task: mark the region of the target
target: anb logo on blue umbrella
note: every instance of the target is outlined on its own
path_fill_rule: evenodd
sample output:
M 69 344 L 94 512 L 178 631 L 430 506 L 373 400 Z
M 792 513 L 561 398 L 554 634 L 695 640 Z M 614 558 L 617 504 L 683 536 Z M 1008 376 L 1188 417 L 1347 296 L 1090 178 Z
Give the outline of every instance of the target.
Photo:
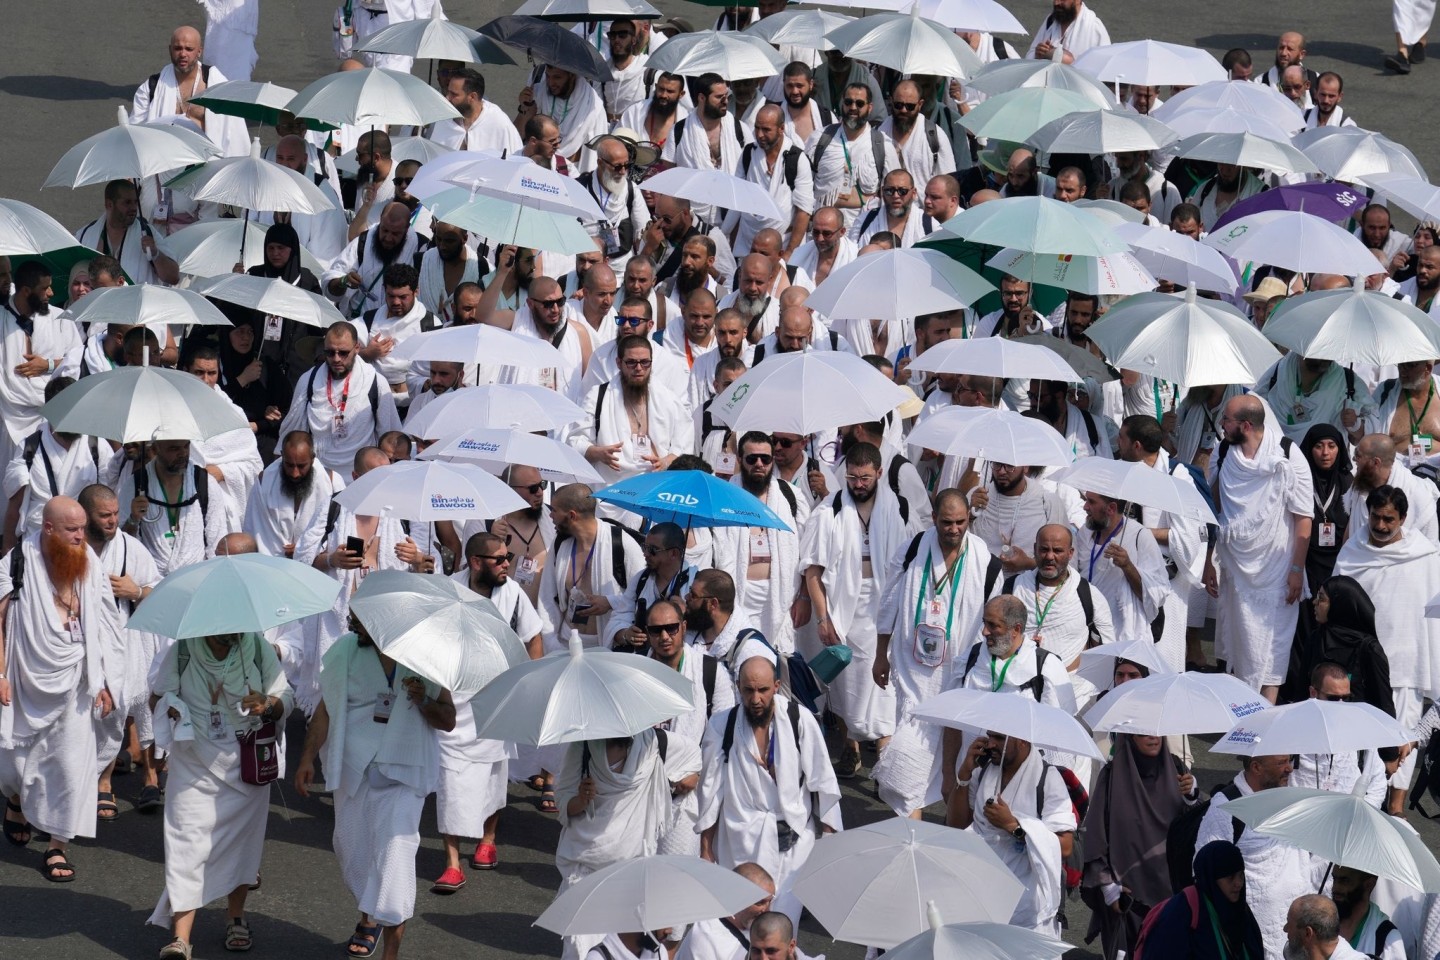
M 664 503 L 685 506 L 697 506 L 701 503 L 697 497 L 687 494 L 668 492 L 660 492 L 656 494 L 656 499 Z

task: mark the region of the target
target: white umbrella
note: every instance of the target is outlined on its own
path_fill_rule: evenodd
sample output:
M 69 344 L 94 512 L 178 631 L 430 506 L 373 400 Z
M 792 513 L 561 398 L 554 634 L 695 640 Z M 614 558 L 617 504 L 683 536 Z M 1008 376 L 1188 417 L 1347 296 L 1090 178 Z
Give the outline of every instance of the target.
M 78 187 L 118 179 L 141 179 L 171 172 L 219 156 L 219 150 L 204 136 L 168 123 L 131 124 L 125 106 L 119 106 L 117 125 L 85 139 L 65 152 L 42 184 L 42 189 L 54 186 Z
M 578 633 L 572 633 L 568 649 L 515 666 L 495 679 L 472 700 L 478 737 L 537 746 L 631 736 L 691 710 L 695 687 L 686 676 L 650 658 L 598 648 L 584 649 Z
M 1130 462 L 1100 457 L 1085 457 L 1051 475 L 1048 479 L 1071 486 L 1082 493 L 1089 492 L 1099 493 L 1122 501 L 1164 511 L 1172 515 L 1209 524 L 1217 522 L 1213 512 L 1196 488 L 1187 470 L 1173 475 L 1140 462 Z
M 1069 341 L 1050 334 L 1033 334 L 1022 337 L 1007 338 L 1010 343 L 1038 346 L 1055 353 L 1073 370 L 1083 378 L 1103 383 L 1118 379 L 1118 375 L 1099 358 L 1089 350 Z
M 94 436 L 125 443 L 161 440 L 205 440 L 229 431 L 248 428 L 247 422 L 226 397 L 193 375 L 153 366 L 119 367 L 83 378 L 42 406 L 40 413 L 55 431 Z
M 268 315 L 278 316 L 325 330 L 333 323 L 346 319 L 329 300 L 278 278 L 268 278 L 244 274 L 227 273 L 196 282 L 191 289 L 202 296 L 253 309 Z M 85 297 L 85 305 L 94 298 Z
M 332 202 L 310 179 L 286 167 L 262 159 L 259 139 L 253 139 L 249 154 L 241 157 L 228 157 L 212 160 L 199 168 L 182 174 L 169 182 L 170 187 L 197 200 L 232 205 L 248 210 L 297 212 L 311 214 L 334 208 Z
M 563 360 L 559 351 L 548 342 L 485 324 L 465 324 L 417 334 L 408 338 L 392 352 L 397 359 L 417 361 L 441 360 L 461 363 L 541 369 L 559 366 Z
M 367 575 L 350 599 L 350 608 L 382 653 L 450 691 L 459 709 L 483 687 L 506 670 L 529 660 L 523 644 L 493 602 L 448 577 L 417 574 L 398 570 L 376 570 Z
M 1291 135 L 1305 128 L 1304 112 L 1276 88 L 1265 84 L 1221 81 L 1205 83 L 1177 93 L 1152 111 L 1154 118 L 1173 126 L 1173 119 L 1182 113 L 1196 110 L 1231 110 L 1263 117 Z
M 1083 719 L 1094 731 L 1157 736 L 1227 732 L 1236 722 L 1270 707 L 1269 702 L 1247 684 L 1228 674 L 1186 672 L 1161 674 L 1130 681 L 1113 690 L 1086 710 Z
M 1115 228 L 1114 235 L 1132 246 L 1132 255 L 1155 276 L 1181 286 L 1192 285 L 1200 289 L 1229 294 L 1237 289 L 1239 281 L 1230 262 L 1218 251 L 1182 234 L 1169 230 L 1155 229 L 1143 224 L 1123 224 Z
M 694 33 L 682 33 L 668 40 L 657 50 L 651 53 L 646 65 L 650 69 L 692 78 L 713 71 L 730 80 L 758 78 L 778 75 L 787 65 L 779 53 L 760 37 L 736 32 L 708 30 Z
M 411 185 L 414 196 L 427 203 L 440 198 L 449 187 L 469 188 L 471 200 L 495 199 L 523 205 L 535 210 L 582 218 L 591 221 L 602 220 L 604 215 L 595 199 L 582 184 L 572 178 L 536 164 L 525 156 L 502 158 L 476 152 L 455 151 L 424 167 Z
M 560 254 L 572 254 L 594 251 L 595 241 L 572 214 L 555 213 L 536 208 L 528 202 L 477 195 L 477 187 L 465 188 L 457 187 L 440 194 L 424 204 L 432 213 L 435 219 L 466 230 L 474 235 L 486 237 L 498 244 L 508 244 Z
M 991 201 L 962 211 L 943 225 L 937 234 L 958 236 L 976 243 L 1037 253 L 1098 256 L 1127 252 L 1128 247 L 1113 236 L 1108 228 L 1095 217 L 1070 205 L 1041 197 L 1015 197 Z
M 694 856 L 650 855 L 610 865 L 586 876 L 558 896 L 535 921 L 535 925 L 566 936 L 649 931 L 681 926 L 701 920 L 729 917 L 767 898 L 767 891 L 734 872 Z
M 139 324 L 161 323 L 206 326 L 232 326 L 231 321 L 203 296 L 191 290 L 149 284 L 95 289 L 79 301 L 75 310 L 66 312 L 65 316 L 77 323 L 88 325 L 92 324 L 133 326 Z
M 406 433 L 426 440 L 447 437 L 473 427 L 512 427 L 533 431 L 556 430 L 584 418 L 584 409 L 554 391 L 537 385 L 490 384 L 451 391 L 430 402 L 421 410 L 410 417 L 405 426 Z
M 1287 127 L 1266 114 L 1248 112 L 1242 109 L 1224 108 L 1192 108 L 1157 117 L 1183 138 L 1206 133 L 1225 134 L 1248 133 L 1277 142 L 1288 140 L 1289 134 Z
M 77 246 L 75 236 L 48 214 L 31 205 L 12 199 L 0 198 L 0 256 L 18 256 L 56 252 Z
M 1138 114 L 1105 110 L 1086 110 L 1057 118 L 1039 128 L 1028 138 L 1028 142 L 1047 152 L 1095 155 L 1105 153 L 1147 151 L 1163 148 L 1177 139 L 1176 135 L 1168 126 L 1150 117 Z
M 1023 35 L 1029 33 L 1008 9 L 994 0 L 919 0 L 919 12 L 921 16 L 956 30 Z
M 296 95 L 295 90 L 268 82 L 232 80 L 207 86 L 199 96 L 192 97 L 189 101 L 192 105 L 205 107 L 218 115 L 239 116 L 243 120 L 274 126 Z M 334 126 L 314 121 L 305 121 L 311 130 L 330 130 Z
M 1277 839 L 1332 863 L 1393 880 L 1428 893 L 1440 892 L 1440 864 L 1424 842 L 1402 818 L 1392 817 L 1366 802 L 1364 796 L 1289 786 L 1266 790 L 1226 803 L 1226 812 L 1248 824 L 1259 835 Z
M 774 45 L 788 45 L 819 50 L 835 49 L 834 44 L 824 37 L 826 33 L 847 23 L 853 22 L 856 18 L 828 11 L 791 9 L 761 19 L 747 27 L 743 32 L 760 38 Z
M 917 73 L 937 76 L 966 78 L 981 70 L 982 62 L 966 41 L 958 37 L 949 26 L 920 17 L 918 2 L 911 7 L 909 13 L 881 13 L 861 18 L 831 31 L 826 38 L 850 58 L 888 67 L 905 74 Z
M 178 639 L 241 632 L 259 632 L 332 609 L 341 583 L 321 571 L 287 558 L 258 554 L 222 555 L 170 571 L 139 604 L 127 621 L 127 628 Z
M 932 900 L 927 907 L 931 928 L 886 951 L 885 956 L 891 960 L 950 960 L 961 957 L 967 960 L 1056 960 L 1070 949 L 1069 944 L 1052 936 L 1006 923 L 978 922 L 943 924 Z
M 540 435 L 513 428 L 478 427 L 470 429 L 434 445 L 420 455 L 424 460 L 439 459 L 478 463 L 488 469 L 500 469 L 511 464 L 531 466 L 539 469 L 545 479 L 583 482 L 599 486 L 606 483 L 579 451 L 565 443 Z
M 1220 301 L 1199 298 L 1191 286 L 1182 297 L 1159 293 L 1137 294 L 1118 303 L 1086 330 L 1087 337 L 1102 348 L 1113 367 L 1138 371 L 1188 386 L 1255 382 L 1281 355 L 1237 308 Z
M 994 287 L 979 274 L 938 250 L 914 247 L 884 251 L 857 258 L 850 263 L 833 270 L 806 299 L 806 306 L 834 320 L 853 319 L 893 319 L 966 308 L 993 291 Z
M 909 389 L 898 386 L 857 355 L 828 351 L 776 355 L 744 373 L 711 405 L 715 420 L 731 427 L 739 435 L 750 430 L 793 433 L 805 436 L 844 425 L 877 420 L 915 396 Z
M 459 112 L 438 92 L 423 80 L 411 75 L 377 67 L 329 74 L 312 83 L 299 92 L 287 108 L 298 117 L 315 119 L 334 124 L 384 128 L 392 124 L 418 127 L 441 120 L 459 118 Z
M 1351 182 L 1383 173 L 1401 174 L 1424 180 L 1429 179 L 1417 156 L 1403 145 L 1381 134 L 1355 127 L 1334 127 L 1326 126 L 1303 131 L 1294 137 L 1293 144 L 1303 152 L 1328 176 L 1336 180 Z
M 529 506 L 503 482 L 477 466 L 431 461 L 405 461 L 375 468 L 346 487 L 335 499 L 353 513 L 368 516 L 381 516 L 418 521 L 492 519 Z
M 1033 697 L 964 688 L 954 688 L 924 700 L 915 707 L 913 714 L 917 719 L 983 734 L 988 731 L 1025 741 L 1037 747 L 1103 760 L 1092 737 L 1072 715 L 1059 708 L 1036 701 Z
M 1201 242 L 1211 246 L 1238 262 L 1249 261 L 1281 267 L 1303 273 L 1330 273 L 1345 276 L 1367 276 L 1376 270 L 1375 258 L 1358 238 L 1342 227 L 1301 211 L 1268 210 L 1238 218 L 1225 226 L 1224 231 L 1209 234 Z
M 358 52 L 391 54 L 421 59 L 449 60 L 468 63 L 515 64 L 513 60 L 488 38 L 469 28 L 444 18 L 440 5 L 436 4 L 432 9 L 432 17 L 395 22 L 368 37 Z M 480 56 L 480 49 L 484 50 L 485 56 Z
M 1319 173 L 1318 169 L 1306 155 L 1288 143 L 1245 132 L 1232 133 L 1222 132 L 1216 133 L 1207 132 L 1189 135 L 1173 146 L 1172 151 L 1176 156 L 1246 167 L 1254 167 L 1284 174 L 1297 173 Z
M 1100 257 L 1045 254 L 1034 254 L 1023 250 L 1003 249 L 986 263 L 987 267 L 997 269 L 1011 277 L 1062 289 L 1098 295 L 1121 296 L 1154 290 L 1158 282 L 1132 254 L 1122 252 Z
M 1226 70 L 1209 52 L 1190 46 L 1147 39 L 1093 47 L 1076 58 L 1073 65 L 1077 70 L 1088 72 L 1104 81 L 1144 86 L 1193 86 L 1209 82 L 1229 80 Z
M 965 83 L 967 87 L 991 96 L 1012 90 L 1033 87 L 1044 87 L 1078 93 L 1084 96 L 1098 109 L 1108 110 L 1119 106 L 1115 96 L 1104 84 L 1093 77 L 1062 62 L 1050 60 L 1006 59 L 990 63 Z
M 1151 674 L 1164 674 L 1174 672 L 1159 654 L 1156 644 L 1148 636 L 1141 639 L 1105 643 L 1083 651 L 1076 674 L 1103 690 L 1111 688 L 1117 663 L 1122 659 L 1144 666 Z
M 992 462 L 1028 466 L 1066 466 L 1074 460 L 1075 453 L 1065 438 L 1047 424 L 1012 411 L 1001 409 L 953 407 L 943 408 L 918 422 L 906 440 L 911 445 L 948 455 L 979 458 Z
M 1080 381 L 1080 375 L 1055 352 L 1030 344 L 1022 344 L 1000 337 L 984 337 L 972 339 L 949 339 L 933 345 L 913 360 L 910 369 L 917 372 L 944 374 L 970 374 L 1028 380 L 1035 379 L 1068 382 Z
M 1412 741 L 1412 735 L 1391 716 L 1367 703 L 1334 702 L 1317 699 L 1308 700 L 1272 708 L 1242 720 L 1211 747 L 1211 752 L 1249 756 L 1295 754 L 1341 754 L 1398 745 Z
M 168 237 L 167 244 L 182 274 L 198 277 L 212 277 L 230 274 L 235 263 L 240 262 L 247 270 L 264 262 L 264 243 L 266 227 L 250 220 L 224 219 L 194 223 Z M 319 278 L 326 269 L 303 245 L 300 250 L 301 265 Z
M 1374 188 L 1381 196 L 1398 205 L 1414 216 L 1423 220 L 1440 220 L 1440 189 L 1422 179 L 1404 173 L 1376 173 L 1359 178 L 1363 184 Z
M 526 0 L 514 13 L 518 16 L 533 16 L 537 18 L 558 21 L 582 20 L 587 21 L 616 19 L 620 18 L 655 19 L 664 15 L 644 0 Z
M 704 170 L 676 166 L 648 178 L 643 185 L 646 191 L 689 200 L 697 204 L 708 203 L 720 208 L 777 220 L 783 216 L 766 187 L 721 170 Z
M 392 137 L 391 159 L 394 164 L 412 160 L 424 166 L 431 164 L 441 158 L 457 152 L 451 148 L 421 136 L 406 136 L 404 137 Z M 336 169 L 343 174 L 355 175 L 358 171 L 359 166 L 353 147 L 333 160 Z M 414 195 L 412 180 L 411 189 L 407 191 Z
M 985 921 L 1007 923 L 1024 890 L 1014 875 L 977 834 L 919 820 L 893 818 L 820 837 L 794 878 L 793 892 L 834 938 L 888 949 L 929 928 L 928 904 L 934 902 L 943 922 Z
M 1310 292 L 1286 299 L 1267 320 L 1263 334 L 1274 342 L 1305 357 L 1332 360 L 1343 364 L 1370 363 L 1381 365 L 1432 359 L 1440 355 L 1440 326 L 1416 306 L 1364 288 L 1364 278 L 1357 278 L 1350 288 Z
M 1052 122 L 1082 112 L 1093 112 L 1103 110 L 1084 94 L 1062 89 L 1043 87 L 1022 87 L 990 96 L 963 116 L 959 123 L 977 137 L 997 139 L 1019 143 L 1028 141 L 1043 127 Z

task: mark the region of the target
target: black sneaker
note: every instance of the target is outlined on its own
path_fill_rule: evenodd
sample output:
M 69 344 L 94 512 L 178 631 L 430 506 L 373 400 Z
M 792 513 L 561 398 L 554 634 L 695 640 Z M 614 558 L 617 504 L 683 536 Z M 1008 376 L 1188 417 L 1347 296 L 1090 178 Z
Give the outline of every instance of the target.
M 834 769 L 837 777 L 844 779 L 852 779 L 856 777 L 861 766 L 861 758 L 858 751 L 844 750 L 835 765 Z
M 1384 57 L 1384 64 L 1386 68 L 1400 75 L 1408 75 L 1411 71 L 1410 61 L 1404 53 L 1398 53 Z
M 1426 53 L 1426 44 L 1423 42 L 1418 42 L 1409 47 L 1408 59 L 1412 65 L 1417 65 L 1425 61 Z

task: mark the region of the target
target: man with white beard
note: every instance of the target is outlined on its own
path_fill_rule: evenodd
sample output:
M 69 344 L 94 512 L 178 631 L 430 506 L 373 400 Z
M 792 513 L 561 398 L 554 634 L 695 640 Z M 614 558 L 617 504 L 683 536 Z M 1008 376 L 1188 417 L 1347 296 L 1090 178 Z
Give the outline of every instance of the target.
M 1370 492 L 1365 501 L 1368 536 L 1348 540 L 1337 557 L 1334 574 L 1352 576 L 1375 599 L 1376 633 L 1389 660 L 1396 720 L 1412 732 L 1420 720 L 1426 695 L 1434 696 L 1440 683 L 1440 625 L 1425 616 L 1425 605 L 1440 592 L 1440 549 L 1433 540 L 1404 529 L 1410 503 L 1403 489 L 1381 485 Z M 1391 781 L 1386 810 L 1401 817 L 1416 761 L 1416 751 L 1410 752 Z M 1358 526 L 1358 514 L 1352 514 L 1352 525 Z
M 317 463 L 310 435 L 301 429 L 286 434 L 282 441 L 280 456 L 263 471 L 248 503 L 242 529 L 255 537 L 259 553 L 293 558 L 302 533 L 311 525 L 315 517 L 326 510 L 334 494 L 344 487 L 337 475 Z
M 161 799 L 153 753 L 153 721 L 148 701 L 150 686 L 147 677 L 162 642 L 156 635 L 127 629 L 122 633 L 125 665 L 125 702 L 99 724 L 101 770 L 98 787 L 100 819 L 113 819 L 119 815 L 111 788 L 111 776 L 120 750 L 124 749 L 126 722 L 132 719 L 142 751 L 140 764 L 145 781 L 135 807 L 143 813 L 154 808 Z M 161 580 L 151 555 L 137 539 L 119 529 L 120 510 L 118 499 L 109 487 L 96 483 L 82 489 L 77 499 L 86 514 L 85 539 L 107 575 L 121 625 L 126 624 L 138 603 L 146 597 Z
M 37 830 L 50 834 L 42 871 L 51 882 L 71 882 L 76 873 L 65 854 L 71 838 L 95 836 L 97 805 L 91 794 L 99 776 L 97 716 L 103 721 L 126 700 L 126 667 L 115 600 L 102 566 L 85 543 L 86 513 L 76 500 L 56 496 L 45 507 L 42 529 L 0 560 L 0 620 L 5 625 L 0 635 L 0 791 L 7 797 L 3 828 L 8 841 L 23 847 Z
M 479 838 L 470 863 L 473 869 L 494 869 L 498 862 L 496 835 L 499 815 L 507 802 L 508 767 L 512 747 L 502 741 L 477 738 L 473 710 L 458 710 L 453 730 L 439 732 L 440 780 L 437 792 L 437 825 L 444 839 L 446 868 L 431 888 L 434 893 L 452 893 L 465 885 L 460 853 L 460 838 Z M 513 554 L 507 551 L 503 539 L 488 532 L 473 535 L 465 545 L 465 565 L 450 578 L 491 601 L 535 658 L 540 652 L 541 620 L 533 605 L 509 575 Z
M 835 771 L 842 778 L 855 778 L 861 766 L 860 741 L 874 741 L 882 757 L 896 728 L 896 702 L 894 692 L 876 684 L 873 673 L 877 657 L 877 614 L 892 571 L 889 561 L 914 536 L 920 525 L 908 502 L 897 497 L 883 478 L 880 449 L 860 441 L 849 448 L 844 461 L 845 487 L 827 503 L 817 504 L 803 532 L 801 565 L 820 642 L 827 647 L 846 643 L 854 660 L 829 686 L 829 706 L 842 722 L 845 741 Z
M 744 257 L 736 277 L 736 289 L 718 303 L 720 309 L 733 308 L 739 311 L 746 322 L 746 340 L 752 344 L 775 331 L 779 323 L 780 309 L 779 297 L 774 292 L 773 266 L 769 259 L 757 253 L 751 253 Z
M 228 530 L 225 503 L 218 490 L 211 491 L 210 474 L 191 459 L 190 442 L 185 440 L 159 440 L 150 445 L 154 455 L 147 463 L 131 471 L 128 462 L 122 469 L 117 494 L 122 504 L 128 506 L 124 528 L 138 538 L 152 555 L 162 576 L 213 556 L 216 545 Z
M 637 248 L 636 240 L 643 235 L 651 217 L 642 192 L 629 177 L 633 159 L 629 147 L 618 136 L 607 135 L 600 138 L 594 149 L 597 156 L 597 168 L 576 178 L 595 200 L 604 215 L 599 227 L 604 256 L 614 271 L 622 271 Z

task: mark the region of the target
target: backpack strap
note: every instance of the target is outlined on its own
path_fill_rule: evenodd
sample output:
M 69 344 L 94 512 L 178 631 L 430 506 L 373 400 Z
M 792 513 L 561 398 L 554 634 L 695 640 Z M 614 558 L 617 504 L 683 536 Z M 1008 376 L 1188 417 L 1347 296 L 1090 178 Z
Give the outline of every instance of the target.
M 25 559 L 23 549 L 23 542 L 17 542 L 11 553 L 9 568 L 12 589 L 10 597 L 15 599 L 19 595 L 23 582 L 25 566 Z
M 932 168 L 938 166 L 939 142 L 937 125 L 933 119 L 926 117 L 924 125 L 928 146 L 932 155 Z
M 1003 565 L 1001 559 L 997 556 L 992 556 L 987 567 L 985 582 L 985 587 L 983 596 L 990 597 L 998 580 L 1003 572 Z
M 833 329 L 828 332 L 828 339 L 830 343 L 832 352 L 839 352 L 839 333 Z
M 918 555 L 919 547 L 924 535 L 923 531 L 913 537 L 908 546 L 902 560 L 902 571 L 906 571 Z
M 799 147 L 793 146 L 786 149 L 782 154 L 783 174 L 787 186 L 793 191 L 798 177 L 799 158 L 804 151 Z
M 728 764 L 730 752 L 733 745 L 739 705 L 731 708 L 728 714 L 722 738 L 721 748 L 722 762 Z
M 322 545 L 327 542 L 334 531 L 336 527 L 341 508 L 340 502 L 332 498 L 329 503 L 327 510 L 327 518 L 323 536 L 321 541 Z
M 884 179 L 889 171 L 885 169 L 884 144 L 884 135 L 881 131 L 878 124 L 870 126 L 872 155 L 877 177 L 877 184 Z M 879 192 L 877 185 L 877 193 Z
M 1221 785 L 1216 792 L 1233 801 L 1241 796 L 1241 790 L 1232 781 Z M 1244 822 L 1232 816 L 1232 843 L 1237 844 L 1245 829 Z
M 611 555 L 612 575 L 622 591 L 628 588 L 628 573 L 625 567 L 623 545 L 623 537 L 630 536 L 640 542 L 637 534 L 616 520 L 604 518 L 604 522 L 611 526 Z
M 702 659 L 702 683 L 706 699 L 706 715 L 708 719 L 713 713 L 714 699 L 719 665 L 719 659 L 705 655 Z
M 1047 659 L 1056 654 L 1036 644 L 1035 676 L 1023 686 L 1030 691 L 1037 702 L 1041 701 L 1044 693 L 1045 683 L 1043 668 Z
M 908 523 L 910 516 L 908 499 L 902 495 L 900 485 L 900 475 L 905 461 L 898 454 L 893 457 L 887 468 L 887 481 L 890 488 L 897 499 L 902 523 Z M 835 336 L 833 330 L 831 336 Z
M 740 175 L 742 179 L 748 178 L 748 173 L 752 163 L 752 154 L 758 145 L 752 143 L 744 146 L 741 153 L 741 173 Z
M 979 656 L 981 648 L 981 644 L 977 643 L 971 646 L 968 651 L 963 671 L 957 686 L 963 687 L 970 673 L 978 663 Z
M 816 168 L 818 169 L 821 162 L 821 158 L 828 147 L 833 140 L 838 130 L 838 124 L 832 124 L 824 127 L 816 144 L 815 151 L 812 161 Z
M 800 739 L 800 707 L 796 700 L 790 699 L 787 712 L 790 722 L 798 759 L 802 754 Z M 810 804 L 810 818 L 816 835 L 820 835 L 819 792 L 813 790 L 809 792 Z M 804 771 L 803 764 L 797 764 L 799 771 L 799 786 L 803 792 L 807 785 L 807 779 Z
M 1082 417 L 1086 427 L 1088 438 L 1092 451 L 1098 449 L 1099 441 L 1099 435 L 1095 419 L 1091 413 L 1087 410 L 1081 410 Z
M 1390 935 L 1399 928 L 1387 917 L 1381 920 L 1374 931 L 1373 951 L 1368 954 L 1370 957 L 1378 959 L 1384 951 L 1385 945 Z
M 1077 585 L 1077 595 L 1081 604 L 1087 628 L 1087 645 L 1098 645 L 1101 639 L 1095 621 L 1095 609 L 1091 585 L 1088 580 L 1081 578 Z
M 992 47 L 996 60 L 1002 60 L 1009 59 L 1009 55 L 1004 41 L 997 35 L 992 35 Z
M 420 323 L 420 332 L 430 332 L 440 328 L 441 324 L 437 317 L 427 309 Z
M 599 384 L 598 388 L 594 413 L 594 426 L 596 438 L 596 442 L 598 443 L 603 404 L 605 396 L 608 390 L 609 382 L 606 381 Z
M 668 734 L 663 728 L 657 727 L 655 728 L 657 750 L 662 764 L 665 762 L 668 750 Z
M 799 267 L 796 265 L 787 263 L 785 269 L 788 280 L 793 284 L 797 279 Z
M 195 464 L 192 468 L 197 502 L 200 508 L 203 523 L 208 517 L 209 495 L 209 475 L 205 468 Z
M 756 345 L 752 354 L 752 360 L 751 367 L 752 369 L 762 361 L 765 355 L 765 347 L 764 342 Z M 751 323 L 758 324 L 760 318 L 756 317 Z
M 867 211 L 858 228 L 858 235 L 864 236 L 865 232 L 876 219 L 881 208 L 878 204 L 877 206 Z
M 782 480 L 777 484 L 782 496 L 786 501 L 793 517 L 798 513 L 798 501 L 795 492 L 788 482 Z

